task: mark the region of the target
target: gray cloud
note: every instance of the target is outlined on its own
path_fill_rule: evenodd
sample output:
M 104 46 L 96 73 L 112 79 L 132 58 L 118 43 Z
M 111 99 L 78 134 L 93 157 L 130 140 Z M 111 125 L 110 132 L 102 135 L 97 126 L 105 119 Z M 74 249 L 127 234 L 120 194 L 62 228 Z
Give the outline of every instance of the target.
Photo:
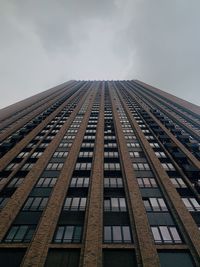
M 0 0 L 0 25 L 1 31 L 0 54 L 0 89 L 1 95 L 0 108 L 70 79 L 139 79 L 200 105 L 199 81 L 200 59 L 200 37 L 198 30 L 200 19 L 198 12 L 200 8 L 200 2 L 196 0 L 171 0 L 165 1 L 155 0 L 151 1 L 143 0 L 56 0 L 25 0 L 18 1 L 14 0 L 6 1 Z

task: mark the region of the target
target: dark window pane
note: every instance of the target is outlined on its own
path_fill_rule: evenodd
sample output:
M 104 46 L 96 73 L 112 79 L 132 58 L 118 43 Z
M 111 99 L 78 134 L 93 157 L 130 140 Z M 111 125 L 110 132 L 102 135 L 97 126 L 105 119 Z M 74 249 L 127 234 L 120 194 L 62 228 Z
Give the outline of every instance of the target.
M 45 267 L 57 267 L 55 266 L 64 267 L 78 267 L 79 265 L 80 250 L 62 249 L 50 249 L 48 253 L 47 260 L 46 259 Z
M 185 251 L 184 252 L 180 252 L 176 251 L 172 252 L 167 251 L 165 252 L 160 252 L 158 253 L 159 255 L 161 267 L 195 267 L 195 266 L 189 253 Z
M 132 250 L 104 250 L 103 255 L 103 267 L 137 267 L 137 265 L 134 251 Z
M 0 266 L 4 267 L 19 267 L 21 263 L 25 253 L 25 249 L 0 249 Z

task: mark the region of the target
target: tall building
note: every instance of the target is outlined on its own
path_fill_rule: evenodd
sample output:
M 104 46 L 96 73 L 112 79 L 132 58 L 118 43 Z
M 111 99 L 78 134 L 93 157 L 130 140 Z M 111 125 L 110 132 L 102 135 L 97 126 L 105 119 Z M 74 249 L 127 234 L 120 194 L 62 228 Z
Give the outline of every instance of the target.
M 200 107 L 138 81 L 70 81 L 1 110 L 0 115 L 0 157 L 0 266 L 7 267 L 65 267 L 189 267 L 200 266 L 200 152 L 199 148 L 200 132 Z

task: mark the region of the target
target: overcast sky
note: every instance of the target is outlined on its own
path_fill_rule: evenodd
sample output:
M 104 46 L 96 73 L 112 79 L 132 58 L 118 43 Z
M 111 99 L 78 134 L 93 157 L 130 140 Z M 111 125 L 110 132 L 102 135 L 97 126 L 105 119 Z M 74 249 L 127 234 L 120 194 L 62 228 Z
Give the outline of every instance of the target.
M 194 103 L 200 104 L 200 0 L 4 0 L 0 0 L 0 108 L 8 105 L 71 79 L 138 79 L 165 90 Z

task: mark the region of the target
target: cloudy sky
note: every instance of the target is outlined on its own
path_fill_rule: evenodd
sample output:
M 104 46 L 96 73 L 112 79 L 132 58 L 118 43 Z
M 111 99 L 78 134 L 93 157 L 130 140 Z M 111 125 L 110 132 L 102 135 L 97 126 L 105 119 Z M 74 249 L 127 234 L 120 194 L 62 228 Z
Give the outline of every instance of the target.
M 0 102 L 0 108 L 59 84 L 71 79 L 138 79 L 172 93 L 196 104 L 200 104 L 200 0 L 194 0 L 55 0 L 0 0 Z

